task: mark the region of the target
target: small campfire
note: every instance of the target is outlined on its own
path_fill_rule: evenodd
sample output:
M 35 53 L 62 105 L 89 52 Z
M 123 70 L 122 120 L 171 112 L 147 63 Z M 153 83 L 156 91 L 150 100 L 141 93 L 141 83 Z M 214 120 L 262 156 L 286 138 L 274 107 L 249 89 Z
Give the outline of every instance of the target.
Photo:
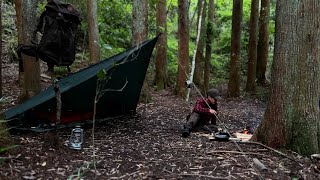
M 242 130 L 242 131 L 234 133 L 234 134 L 236 138 L 233 139 L 235 140 L 241 141 L 245 142 L 250 140 L 253 134 L 253 131 L 251 127 L 247 126 L 247 127 Z

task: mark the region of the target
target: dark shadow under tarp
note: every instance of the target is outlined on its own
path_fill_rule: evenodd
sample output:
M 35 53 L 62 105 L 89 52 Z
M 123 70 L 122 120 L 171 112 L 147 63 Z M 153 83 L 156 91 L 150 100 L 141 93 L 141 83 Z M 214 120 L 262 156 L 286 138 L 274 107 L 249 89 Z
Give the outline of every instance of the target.
M 92 119 L 94 103 L 94 98 L 96 93 L 97 73 L 103 69 L 107 70 L 107 76 L 109 79 L 105 85 L 105 89 L 119 90 L 124 87 L 123 91 L 108 91 L 102 96 L 97 104 L 97 112 L 98 118 L 102 118 L 128 114 L 135 112 L 146 73 L 150 60 L 151 55 L 158 38 L 156 37 L 124 52 L 107 59 L 59 80 L 58 85 L 60 89 L 62 105 L 61 118 L 61 124 L 66 124 L 74 122 L 80 122 L 84 120 Z M 29 127 L 56 121 L 56 99 L 52 84 L 50 87 L 23 103 L 13 107 L 3 113 L 4 118 L 11 127 Z

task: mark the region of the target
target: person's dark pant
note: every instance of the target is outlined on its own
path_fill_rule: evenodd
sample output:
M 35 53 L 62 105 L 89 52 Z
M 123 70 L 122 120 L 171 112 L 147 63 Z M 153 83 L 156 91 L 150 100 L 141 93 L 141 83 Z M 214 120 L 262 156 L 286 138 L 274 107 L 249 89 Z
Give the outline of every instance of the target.
M 195 127 L 200 120 L 200 115 L 198 113 L 194 112 L 191 113 L 191 114 L 187 116 L 187 120 L 184 126 L 184 128 L 187 128 L 191 130 Z
M 203 122 L 202 123 L 200 114 L 196 113 L 197 112 L 193 112 L 189 115 L 188 115 L 186 123 L 184 125 L 184 129 L 188 129 L 190 132 L 193 131 L 202 131 L 211 133 L 213 132 L 217 132 L 218 130 L 217 126 L 214 124 L 206 124 L 206 122 Z

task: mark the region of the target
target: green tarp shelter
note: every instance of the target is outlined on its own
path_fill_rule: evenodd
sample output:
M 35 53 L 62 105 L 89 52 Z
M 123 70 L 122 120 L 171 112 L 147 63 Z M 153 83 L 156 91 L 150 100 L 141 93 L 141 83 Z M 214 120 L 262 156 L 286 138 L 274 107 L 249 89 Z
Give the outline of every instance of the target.
M 146 73 L 154 47 L 157 41 L 158 37 L 147 41 L 136 47 L 129 49 L 124 52 L 104 60 L 93 65 L 61 79 L 57 83 L 61 93 L 62 108 L 61 113 L 61 124 L 67 124 L 73 122 L 79 122 L 92 119 L 94 103 L 94 98 L 96 94 L 97 78 L 97 73 L 104 69 L 106 70 L 108 79 L 104 85 L 106 91 L 97 104 L 97 112 L 98 118 L 102 118 L 128 114 L 135 112 Z M 26 128 L 39 125 L 45 123 L 51 123 L 56 121 L 56 98 L 53 85 L 52 85 L 40 93 L 23 103 L 13 107 L 3 113 L 4 118 L 11 127 Z M 124 89 L 119 91 L 122 87 Z

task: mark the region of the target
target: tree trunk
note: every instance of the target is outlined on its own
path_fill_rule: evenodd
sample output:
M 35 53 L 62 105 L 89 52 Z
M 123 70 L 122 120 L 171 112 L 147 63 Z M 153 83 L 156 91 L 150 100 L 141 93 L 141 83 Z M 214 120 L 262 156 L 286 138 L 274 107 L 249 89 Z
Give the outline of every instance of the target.
M 240 94 L 240 65 L 241 53 L 240 55 L 241 49 L 241 26 L 242 18 L 243 0 L 233 0 L 232 24 L 231 45 L 231 56 L 230 69 L 228 87 L 228 97 L 238 97 Z
M 204 78 L 204 90 L 206 93 L 209 88 L 209 82 L 210 72 L 211 62 L 212 44 L 214 23 L 214 0 L 209 0 L 208 14 L 207 27 L 207 31 L 206 48 L 205 59 Z
M 18 40 L 18 44 L 22 44 L 27 41 L 23 39 L 23 28 L 22 17 L 23 19 L 22 12 L 23 14 L 22 5 L 22 0 L 15 0 L 14 3 L 15 3 L 16 19 L 15 23 L 16 23 L 17 32 Z M 21 64 L 20 63 L 22 62 L 19 62 L 19 75 L 18 80 L 19 84 L 23 86 L 24 80 L 24 74 L 23 69 Z
M 0 40 L 1 38 L 0 45 L 0 79 L 0 99 L 3 95 L 2 90 L 2 58 L 3 60 L 2 53 L 2 0 L 0 3 Z M 0 147 L 2 148 L 9 147 L 11 144 L 10 140 L 11 141 L 8 137 L 7 129 L 6 128 L 5 123 L 0 123 L 0 133 L 1 131 L 0 140 Z M 2 113 L 3 108 L 1 103 L 0 106 L 0 110 Z
M 0 59 L 1 57 L 0 62 L 0 99 L 3 95 L 2 86 L 2 58 L 3 60 L 2 55 L 2 2 L 1 0 L 0 7 L 0 41 L 1 39 L 0 46 Z M 2 108 L 0 108 L 1 112 L 2 110 Z
M 251 93 L 255 93 L 256 91 L 256 72 L 257 52 L 257 35 L 258 25 L 259 5 L 259 0 L 251 0 L 251 9 L 249 33 L 248 62 L 247 82 L 246 85 L 246 91 Z
M 290 1 L 278 0 L 276 10 L 276 22 L 275 49 L 272 72 L 271 93 L 268 105 L 262 123 L 254 135 L 253 140 L 260 141 L 271 147 L 278 148 L 285 147 L 302 154 L 307 155 L 320 153 L 320 117 L 319 106 L 320 84 L 320 17 L 320 2 L 317 0 L 312 0 Z
M 268 57 L 269 33 L 268 28 L 270 12 L 270 0 L 261 0 L 260 18 L 259 21 L 259 37 L 257 49 L 257 76 L 257 84 L 263 86 L 268 84 L 265 74 L 266 72 Z
M 133 46 L 139 45 L 141 43 L 147 39 L 148 33 L 148 5 L 147 0 L 133 0 L 133 33 L 132 31 L 133 37 Z
M 16 0 L 15 3 L 16 7 L 17 19 L 18 39 L 19 37 L 21 39 L 17 41 L 25 44 L 30 44 L 32 35 L 36 27 L 36 13 L 37 1 L 27 0 Z M 36 94 L 40 92 L 41 88 L 40 79 L 40 63 L 33 57 L 22 54 L 24 72 L 20 72 L 20 74 L 24 80 L 23 83 L 23 88 L 21 92 L 20 99 L 22 101 L 31 97 Z
M 189 15 L 188 17 L 189 9 L 189 0 L 178 0 L 178 73 L 176 89 L 176 94 L 181 97 L 185 97 L 186 95 L 186 87 L 185 83 L 188 77 L 187 77 L 189 70 L 189 37 L 190 39 L 189 32 Z
M 133 38 L 133 46 L 139 45 L 141 43 L 147 39 L 148 33 L 148 1 L 146 0 L 133 0 L 133 7 L 132 11 L 133 17 L 133 32 L 132 30 Z M 140 98 L 140 102 L 149 102 L 151 101 L 151 97 L 150 93 L 148 89 L 149 85 L 148 84 L 149 75 L 147 72 L 142 88 Z
M 99 61 L 100 59 L 100 51 L 99 36 L 99 32 L 97 16 L 97 0 L 87 0 L 87 16 L 88 24 L 89 42 L 90 61 L 91 64 L 93 64 Z
M 201 25 L 202 23 L 202 13 L 203 15 L 202 11 L 204 10 L 203 6 L 204 8 L 205 1 L 202 1 L 202 5 L 201 3 L 200 8 L 201 6 L 200 10 L 201 10 L 199 14 L 200 14 L 198 22 L 197 34 L 195 47 L 193 55 L 192 62 L 191 71 L 189 79 L 189 83 L 193 84 L 193 81 L 195 72 L 196 60 L 196 56 L 199 44 L 201 32 L 202 28 L 203 29 Z M 189 101 L 190 91 L 191 93 L 191 88 L 188 88 L 186 99 L 186 101 Z
M 204 53 L 205 41 L 206 35 L 205 37 L 206 29 L 205 30 L 206 7 L 207 5 L 206 0 L 198 0 L 198 20 L 199 21 L 201 15 L 202 16 L 201 21 L 200 35 L 200 39 L 198 44 L 197 47 L 195 63 L 196 61 L 195 70 L 193 81 L 197 85 L 202 89 L 203 89 L 203 82 L 204 66 Z M 199 22 L 196 25 L 199 26 Z M 201 3 L 204 2 L 203 4 Z M 201 9 L 202 7 L 202 11 Z
M 168 85 L 167 61 L 167 27 L 166 16 L 167 18 L 166 10 L 167 12 L 166 7 L 167 1 L 165 0 L 158 0 L 157 3 L 156 19 L 157 27 L 157 34 L 161 33 L 161 37 L 160 35 L 157 45 L 156 52 L 156 74 L 155 79 L 156 89 L 159 90 L 165 89 Z

